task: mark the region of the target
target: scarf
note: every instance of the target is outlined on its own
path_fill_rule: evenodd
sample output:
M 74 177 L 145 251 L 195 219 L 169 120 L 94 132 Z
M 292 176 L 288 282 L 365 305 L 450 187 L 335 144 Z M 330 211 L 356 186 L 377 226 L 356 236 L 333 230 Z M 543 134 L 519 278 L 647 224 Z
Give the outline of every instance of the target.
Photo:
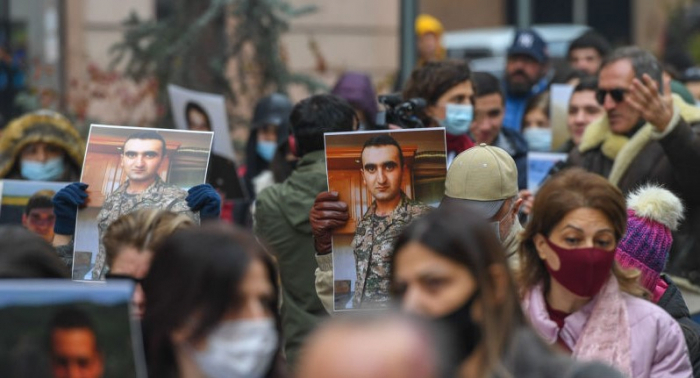
M 615 276 L 611 275 L 608 281 L 601 290 L 596 299 L 597 300 L 573 349 L 574 358 L 587 361 L 593 360 L 605 362 L 615 367 L 627 377 L 632 377 L 631 354 L 631 336 L 627 308 Z
M 447 150 L 449 152 L 453 152 L 457 155 L 466 150 L 474 146 L 474 144 L 470 138 L 466 135 L 461 135 L 457 136 L 447 133 L 446 132 L 446 136 Z

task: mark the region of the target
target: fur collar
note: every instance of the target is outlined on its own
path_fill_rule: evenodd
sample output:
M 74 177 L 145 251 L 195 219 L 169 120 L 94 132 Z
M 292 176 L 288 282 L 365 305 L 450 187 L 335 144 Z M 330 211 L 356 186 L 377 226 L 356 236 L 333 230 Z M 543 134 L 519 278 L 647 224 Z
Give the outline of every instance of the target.
M 610 128 L 607 116 L 605 115 L 598 120 L 590 124 L 585 131 L 578 149 L 583 153 L 600 146 L 603 155 L 615 161 L 608 178 L 610 182 L 616 185 L 619 181 L 642 149 L 651 141 L 655 128 L 651 124 L 646 123 L 630 138 L 620 135 L 613 134 Z M 673 99 L 674 106 L 681 118 L 688 122 L 695 122 L 700 121 L 700 108 L 686 104 L 680 97 L 674 94 Z M 676 125 L 672 125 L 668 127 L 673 127 Z

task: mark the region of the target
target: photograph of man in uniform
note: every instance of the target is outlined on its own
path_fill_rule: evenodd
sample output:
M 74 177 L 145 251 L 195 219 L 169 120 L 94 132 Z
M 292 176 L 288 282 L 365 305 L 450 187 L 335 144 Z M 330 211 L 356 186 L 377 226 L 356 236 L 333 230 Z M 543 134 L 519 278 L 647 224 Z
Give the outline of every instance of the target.
M 166 152 L 166 143 L 163 137 L 155 131 L 139 131 L 128 136 L 122 148 L 121 155 L 121 166 L 127 178 L 125 182 L 114 191 L 107 196 L 97 217 L 100 244 L 92 274 L 93 279 L 103 279 L 105 272 L 105 260 L 106 256 L 102 242 L 102 237 L 108 226 L 122 215 L 144 208 L 156 208 L 184 214 L 199 224 L 199 214 L 191 211 L 186 202 L 187 192 L 177 186 L 163 182 L 158 172 Z
M 390 262 L 394 241 L 406 226 L 415 218 L 427 213 L 430 207 L 409 198 L 401 189 L 403 176 L 404 158 L 399 143 L 389 135 L 379 135 L 368 139 L 364 144 L 361 154 L 361 173 L 364 184 L 372 197 L 372 203 L 358 224 L 352 244 L 355 258 L 357 279 L 353 299 L 353 308 L 384 307 L 388 305 L 390 280 Z
M 54 378 L 72 378 L 76 377 L 87 378 L 101 378 L 104 373 L 104 357 L 99 344 L 94 326 L 88 315 L 83 311 L 73 308 L 69 308 L 60 311 L 55 314 L 49 325 L 49 338 L 51 371 Z

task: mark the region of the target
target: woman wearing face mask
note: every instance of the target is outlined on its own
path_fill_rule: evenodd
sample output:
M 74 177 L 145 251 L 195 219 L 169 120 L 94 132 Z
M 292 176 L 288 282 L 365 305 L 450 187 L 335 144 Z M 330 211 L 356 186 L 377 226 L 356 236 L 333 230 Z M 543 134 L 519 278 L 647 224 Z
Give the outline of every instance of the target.
M 156 248 L 150 270 L 143 286 L 147 302 L 143 324 L 149 376 L 156 377 L 258 378 L 284 376 L 280 355 L 277 274 L 272 260 L 251 235 L 238 229 L 220 224 L 209 224 L 200 228 L 177 231 Z
M 545 92 L 530 99 L 526 105 L 522 123 L 522 134 L 527 142 L 530 151 L 545 152 L 551 151 L 552 147 L 552 130 L 549 117 L 549 105 L 550 99 L 549 92 Z
M 448 61 L 430 62 L 421 68 L 414 70 L 404 89 L 402 96 L 406 100 L 414 98 L 423 98 L 428 106 L 420 112 L 419 116 L 425 127 L 445 127 L 447 135 L 448 162 L 452 161 L 455 156 L 475 145 L 467 135 L 474 114 L 472 99 L 474 92 L 471 81 L 471 72 L 467 63 L 463 61 L 447 60 Z
M 607 367 L 597 364 L 579 364 L 551 349 L 528 328 L 519 306 L 517 293 L 507 266 L 505 255 L 493 232 L 486 223 L 479 221 L 480 215 L 464 204 L 456 203 L 452 206 L 442 207 L 411 224 L 397 240 L 392 265 L 392 288 L 402 310 L 435 320 L 454 335 L 452 365 L 456 368 L 455 377 L 621 377 L 618 373 Z
M 20 117 L 10 122 L 3 132 L 0 138 L 0 178 L 39 181 L 77 181 L 80 176 L 80 172 L 85 151 L 85 145 L 79 134 L 67 119 L 58 113 L 48 110 L 40 110 Z
M 276 93 L 262 99 L 257 103 L 255 108 L 249 136 L 246 147 L 246 164 L 242 170 L 242 176 L 249 198 L 234 204 L 234 219 L 237 224 L 248 226 L 252 226 L 251 206 L 258 193 L 275 183 L 275 178 L 270 165 L 277 154 L 286 157 L 284 150 L 290 151 L 289 124 L 289 118 L 292 108 L 292 104 L 287 96 Z
M 141 283 L 147 274 L 153 258 L 153 251 L 165 238 L 177 230 L 194 227 L 195 223 L 187 216 L 163 210 L 153 209 L 142 209 L 122 216 L 113 222 L 106 230 L 103 239 L 109 271 L 106 275 L 106 279 L 126 279 L 134 281 L 136 285 L 132 299 L 132 306 L 133 316 L 139 320 L 143 317 L 146 302 Z
M 578 359 L 605 361 L 629 377 L 691 377 L 692 371 L 683 334 L 677 323 L 662 309 L 639 297 L 647 293 L 638 283 L 639 271 L 623 271 L 615 262 L 615 248 L 625 233 L 627 222 L 627 211 L 622 193 L 601 176 L 578 169 L 570 169 L 556 175 L 540 188 L 523 235 L 520 251 L 521 270 L 519 276 L 524 312 L 537 332 L 550 344 L 555 343 Z

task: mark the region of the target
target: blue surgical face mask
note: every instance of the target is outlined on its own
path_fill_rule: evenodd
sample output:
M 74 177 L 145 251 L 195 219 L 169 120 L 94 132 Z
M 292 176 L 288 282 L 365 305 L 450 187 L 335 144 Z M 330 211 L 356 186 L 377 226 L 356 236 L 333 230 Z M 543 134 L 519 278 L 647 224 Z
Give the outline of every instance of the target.
M 551 151 L 552 139 L 552 129 L 548 128 L 529 128 L 523 131 L 523 138 L 527 141 L 530 151 L 541 152 L 547 152 Z
M 63 157 L 57 157 L 47 161 L 44 163 L 36 161 L 21 161 L 20 165 L 21 175 L 24 178 L 33 181 L 51 181 L 59 179 L 63 174 L 65 169 L 63 159 Z
M 473 105 L 446 104 L 446 115 L 445 119 L 439 121 L 440 126 L 445 127 L 447 133 L 457 136 L 460 135 L 465 135 L 469 131 L 469 127 L 473 119 Z
M 268 162 L 271 162 L 275 154 L 277 148 L 277 144 L 272 141 L 258 141 L 256 149 L 258 155 Z

